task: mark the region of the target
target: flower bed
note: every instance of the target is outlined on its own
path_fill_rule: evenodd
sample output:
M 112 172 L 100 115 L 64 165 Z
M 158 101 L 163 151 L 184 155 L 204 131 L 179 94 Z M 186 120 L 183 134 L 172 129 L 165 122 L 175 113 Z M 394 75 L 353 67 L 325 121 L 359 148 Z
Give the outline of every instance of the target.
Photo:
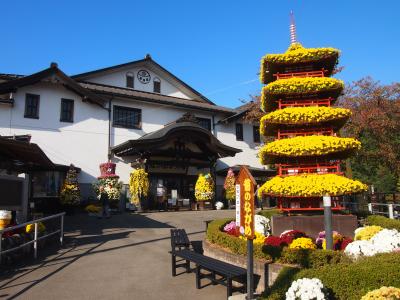
M 351 115 L 351 111 L 347 109 L 342 108 L 324 107 L 318 107 L 289 107 L 282 109 L 274 111 L 268 114 L 263 116 L 260 121 L 260 132 L 262 135 L 266 135 L 267 129 L 273 125 L 277 124 L 290 125 L 299 125 L 325 123 L 331 121 L 343 122 L 348 119 Z
M 284 95 L 290 95 L 294 96 L 297 95 L 312 94 L 326 92 L 331 92 L 334 97 L 338 96 L 340 94 L 344 87 L 343 81 L 334 78 L 326 77 L 311 77 L 299 78 L 293 77 L 295 78 L 277 80 L 263 87 L 261 95 L 261 107 L 263 111 L 266 111 L 269 102 L 274 101 L 276 97 L 273 96 Z
M 340 251 L 324 250 L 320 249 L 316 250 L 317 245 L 312 246 L 300 249 L 296 248 L 290 248 L 290 245 L 297 240 L 305 237 L 305 233 L 295 230 L 289 230 L 276 237 L 273 236 L 263 237 L 258 233 L 258 239 L 254 246 L 254 257 L 269 262 L 275 262 L 299 265 L 303 267 L 308 267 L 319 266 L 327 264 L 336 263 L 340 261 L 349 261 L 351 260 Z M 231 219 L 214 220 L 209 223 L 206 236 L 207 240 L 211 243 L 219 246 L 234 254 L 245 255 L 247 251 L 245 239 L 239 238 L 240 232 Z M 309 245 L 313 244 L 311 238 L 310 241 Z M 297 244 L 302 242 L 295 242 Z
M 282 177 L 276 176 L 262 185 L 258 192 L 260 198 L 264 192 L 264 194 L 271 194 L 281 196 L 285 196 L 292 197 L 290 196 L 309 197 L 321 197 L 327 194 L 334 196 L 359 192 L 367 190 L 367 186 L 356 180 L 352 180 L 345 177 L 333 174 L 300 174 L 302 175 Z
M 353 138 L 344 138 L 332 136 L 323 136 L 314 135 L 310 136 L 301 136 L 285 139 L 276 140 L 263 146 L 260 151 L 259 154 L 261 164 L 266 164 L 270 156 L 289 157 L 300 157 L 319 156 L 342 152 L 350 152 L 358 150 L 361 148 L 361 143 Z

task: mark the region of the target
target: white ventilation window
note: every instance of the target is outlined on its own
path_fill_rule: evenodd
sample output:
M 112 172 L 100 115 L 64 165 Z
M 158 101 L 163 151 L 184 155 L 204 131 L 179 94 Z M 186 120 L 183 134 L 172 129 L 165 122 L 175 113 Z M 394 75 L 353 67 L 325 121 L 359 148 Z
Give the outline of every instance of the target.
M 156 93 L 161 93 L 161 82 L 159 78 L 157 77 L 155 77 L 153 81 L 153 92 Z
M 127 74 L 126 72 L 126 87 L 129 88 L 134 88 L 134 74 L 132 72 L 128 72 Z

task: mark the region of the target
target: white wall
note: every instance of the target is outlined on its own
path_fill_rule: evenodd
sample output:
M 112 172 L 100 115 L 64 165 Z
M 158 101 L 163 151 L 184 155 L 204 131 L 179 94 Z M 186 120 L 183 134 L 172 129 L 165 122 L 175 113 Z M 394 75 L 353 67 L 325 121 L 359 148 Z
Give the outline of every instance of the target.
M 126 88 L 126 75 L 129 71 L 134 74 L 134 89 L 137 90 L 153 93 L 153 78 L 158 77 L 161 81 L 161 94 L 171 96 L 187 99 L 192 99 L 169 82 L 164 78 L 150 70 L 144 67 L 137 67 L 135 68 L 128 68 L 110 73 L 101 75 L 95 75 L 88 77 L 84 79 L 86 81 L 108 85 L 121 87 Z M 146 84 L 140 82 L 137 77 L 137 72 L 140 70 L 145 70 L 149 72 L 151 76 L 151 81 Z
M 248 165 L 252 167 L 261 168 L 265 166 L 261 165 L 258 156 L 258 151 L 261 145 L 260 143 L 254 143 L 253 136 L 253 125 L 246 123 L 242 122 L 239 120 L 226 124 L 220 124 L 216 125 L 216 137 L 223 143 L 230 146 L 241 149 L 243 152 L 238 153 L 233 157 L 227 157 L 219 159 L 216 169 L 218 170 L 226 168 L 229 166 L 238 165 Z M 243 141 L 236 141 L 236 123 L 243 123 Z M 217 181 L 217 185 L 223 184 L 224 178 L 218 176 Z
M 0 135 L 15 135 L 28 134 L 32 135 L 31 142 L 38 144 L 50 159 L 55 163 L 67 165 L 72 163 L 82 169 L 79 179 L 81 183 L 91 183 L 99 174 L 99 164 L 107 160 L 108 128 L 108 112 L 97 106 L 87 103 L 82 102 L 80 96 L 66 89 L 59 85 L 55 85 L 44 83 L 28 86 L 20 89 L 14 94 L 15 104 L 13 108 L 7 105 L 0 105 Z M 40 94 L 39 119 L 34 119 L 24 118 L 25 98 L 26 93 Z M 74 122 L 70 123 L 60 122 L 60 114 L 61 98 L 74 99 Z
M 7 105 L 0 105 L 0 135 L 9 135 L 32 134 L 32 142 L 38 144 L 53 162 L 68 165 L 72 163 L 82 169 L 79 179 L 81 183 L 91 183 L 100 175 L 99 164 L 107 161 L 108 141 L 108 112 L 95 105 L 82 102 L 81 97 L 59 85 L 53 85 L 49 83 L 41 83 L 33 86 L 28 86 L 20 89 L 14 94 L 15 104 L 13 108 Z M 214 113 L 189 110 L 181 108 L 140 102 L 132 100 L 113 100 L 113 105 L 127 106 L 142 109 L 142 126 L 141 130 L 112 127 L 111 136 L 111 144 L 114 146 L 132 139 L 136 139 L 145 134 L 162 128 L 167 124 L 174 121 L 187 112 L 191 112 L 197 117 L 212 119 Z M 234 157 L 222 158 L 217 165 L 217 169 L 238 164 L 244 164 L 256 167 L 261 167 L 258 160 L 256 146 L 253 142 L 252 125 L 244 123 L 244 141 L 236 141 L 235 122 L 225 125 L 215 125 L 215 136 L 223 143 L 244 150 Z M 25 98 L 26 93 L 40 94 L 39 119 L 32 119 L 24 118 Z M 60 108 L 61 98 L 74 99 L 74 123 L 66 123 L 60 122 Z M 124 183 L 129 183 L 130 163 L 120 158 L 113 159 L 117 164 L 117 173 Z M 215 114 L 214 123 L 226 116 Z M 217 184 L 222 184 L 224 177 L 217 178 Z

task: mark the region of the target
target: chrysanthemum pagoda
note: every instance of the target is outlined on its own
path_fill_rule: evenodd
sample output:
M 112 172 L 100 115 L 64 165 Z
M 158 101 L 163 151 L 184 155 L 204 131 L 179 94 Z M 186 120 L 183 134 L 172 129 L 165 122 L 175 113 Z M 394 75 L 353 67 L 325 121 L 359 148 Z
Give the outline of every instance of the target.
M 343 91 L 344 85 L 343 81 L 330 77 L 334 72 L 339 56 L 339 50 L 332 48 L 305 48 L 297 42 L 293 15 L 291 15 L 291 45 L 284 54 L 268 54 L 261 59 L 260 81 L 265 85 L 262 90 L 261 99 L 262 110 L 267 113 L 260 119 L 260 131 L 265 137 L 274 136 L 275 140 L 263 146 L 259 152 L 259 156 L 262 164 L 276 164 L 278 175 L 265 183 L 259 190 L 259 194 L 267 194 L 278 198 L 278 205 L 280 209 L 287 212 L 296 211 L 309 211 L 322 210 L 322 197 L 326 195 L 332 196 L 332 210 L 341 210 L 340 198 L 335 196 L 360 192 L 366 189 L 365 185 L 358 181 L 349 179 L 343 176 L 340 166 L 341 161 L 351 155 L 361 147 L 361 143 L 355 139 L 339 137 L 337 133 L 351 115 L 350 110 L 332 106 Z

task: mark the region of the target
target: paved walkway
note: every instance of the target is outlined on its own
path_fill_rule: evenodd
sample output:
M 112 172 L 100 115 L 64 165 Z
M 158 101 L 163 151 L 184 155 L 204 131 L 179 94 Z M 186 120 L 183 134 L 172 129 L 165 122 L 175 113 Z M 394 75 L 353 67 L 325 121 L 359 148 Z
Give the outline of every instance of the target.
M 234 216 L 234 211 L 203 211 L 169 212 L 138 214 L 128 214 L 116 215 L 108 220 L 102 220 L 84 215 L 80 215 L 66 218 L 66 245 L 54 255 L 11 271 L 5 272 L 0 276 L 0 299 L 125 299 L 183 299 L 201 300 L 226 299 L 226 288 L 220 285 L 216 286 L 210 285 L 199 290 L 195 288 L 195 274 L 185 274 L 175 277 L 171 277 L 171 265 L 169 252 L 170 247 L 169 232 L 172 227 L 185 228 L 191 240 L 202 240 L 205 235 L 205 220 Z

